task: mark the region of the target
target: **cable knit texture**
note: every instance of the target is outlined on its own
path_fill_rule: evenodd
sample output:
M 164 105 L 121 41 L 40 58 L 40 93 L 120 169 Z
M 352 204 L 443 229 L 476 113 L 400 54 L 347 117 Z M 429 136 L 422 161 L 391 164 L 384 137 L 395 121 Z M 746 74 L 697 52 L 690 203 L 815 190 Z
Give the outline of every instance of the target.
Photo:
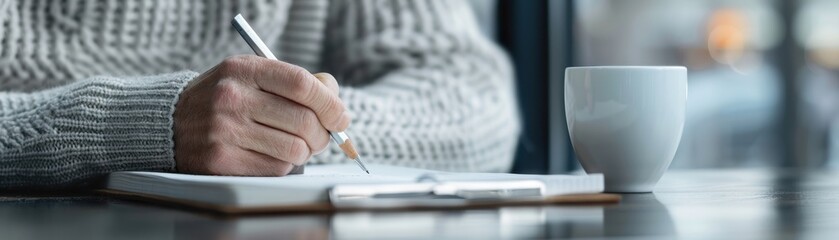
M 305 67 L 313 72 L 324 71 L 333 73 L 342 85 L 341 96 L 354 118 L 349 133 L 363 157 L 369 162 L 454 171 L 509 171 L 520 127 L 513 94 L 512 70 L 504 54 L 480 33 L 466 2 L 446 0 L 363 0 L 341 1 L 310 0 L 206 1 L 122 1 L 114 0 L 82 1 L 0 0 L 0 173 L 0 188 L 47 186 L 81 186 L 93 178 L 110 172 L 130 170 L 174 171 L 172 114 L 182 88 L 195 76 L 232 54 L 252 54 L 228 22 L 237 13 L 242 13 L 281 60 Z M 311 164 L 347 162 L 336 145 L 312 158 Z

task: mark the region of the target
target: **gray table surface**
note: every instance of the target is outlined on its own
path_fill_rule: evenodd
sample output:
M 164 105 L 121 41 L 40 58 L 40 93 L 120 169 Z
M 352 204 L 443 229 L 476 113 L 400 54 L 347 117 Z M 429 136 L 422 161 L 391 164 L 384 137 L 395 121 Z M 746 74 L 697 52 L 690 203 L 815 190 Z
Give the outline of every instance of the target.
M 0 193 L 0 239 L 328 239 L 543 239 L 547 238 L 716 239 L 836 239 L 839 234 L 839 171 L 816 171 L 802 172 L 786 170 L 751 169 L 747 170 L 719 170 L 669 171 L 658 185 L 654 194 L 625 194 L 622 203 L 609 205 L 533 206 L 443 211 L 344 212 L 329 214 L 264 215 L 239 217 L 225 217 L 164 206 L 147 204 L 75 192 L 36 195 Z

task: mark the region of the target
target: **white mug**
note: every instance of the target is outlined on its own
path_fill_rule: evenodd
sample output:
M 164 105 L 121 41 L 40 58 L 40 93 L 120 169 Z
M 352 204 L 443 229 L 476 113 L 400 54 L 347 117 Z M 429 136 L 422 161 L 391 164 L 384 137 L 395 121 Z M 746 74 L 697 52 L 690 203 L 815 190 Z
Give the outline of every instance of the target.
M 581 164 L 587 173 L 604 173 L 606 192 L 651 192 L 658 181 L 670 164 L 678 147 L 682 134 L 685 121 L 685 111 L 687 96 L 687 71 L 685 67 L 669 66 L 599 66 L 595 67 L 570 67 L 565 70 L 565 109 L 570 139 Z

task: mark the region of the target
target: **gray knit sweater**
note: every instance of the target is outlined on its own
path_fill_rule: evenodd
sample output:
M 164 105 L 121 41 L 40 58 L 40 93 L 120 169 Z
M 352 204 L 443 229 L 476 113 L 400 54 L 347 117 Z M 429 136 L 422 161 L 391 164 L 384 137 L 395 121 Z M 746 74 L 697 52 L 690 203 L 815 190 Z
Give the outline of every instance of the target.
M 282 60 L 305 67 L 313 72 L 332 72 L 343 86 L 341 95 L 353 117 L 349 133 L 368 162 L 457 171 L 509 171 L 520 127 L 513 94 L 512 71 L 508 61 L 498 48 L 480 34 L 467 3 L 448 0 L 418 0 L 402 1 L 380 0 L 325 1 L 321 0 L 282 1 L 179 0 L 175 1 L 122 1 L 118 0 L 56 1 L 0 0 L 0 154 L 0 188 L 52 186 L 84 186 L 85 182 L 110 172 L 127 170 L 174 171 L 173 111 L 182 88 L 199 73 L 233 54 L 252 54 L 228 22 L 240 11 Z M 346 162 L 339 149 L 334 147 L 312 158 L 312 164 Z

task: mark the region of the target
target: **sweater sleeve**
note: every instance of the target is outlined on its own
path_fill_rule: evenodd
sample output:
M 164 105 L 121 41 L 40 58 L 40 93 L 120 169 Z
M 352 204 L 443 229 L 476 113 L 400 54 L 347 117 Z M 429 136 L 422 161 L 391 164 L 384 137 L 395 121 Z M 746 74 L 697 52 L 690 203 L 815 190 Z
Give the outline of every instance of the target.
M 515 101 L 512 68 L 506 55 L 480 32 L 470 8 L 465 1 L 437 0 L 360 0 L 356 1 L 333 1 L 330 6 L 323 59 L 323 69 L 334 74 L 342 85 L 341 96 L 353 117 L 351 128 L 348 132 L 363 158 L 370 162 L 443 170 L 504 172 L 510 170 L 520 129 L 518 112 Z M 315 156 L 314 163 L 330 163 L 347 161 L 333 145 L 331 150 Z
M 0 188 L 62 187 L 83 185 L 94 177 L 117 171 L 131 170 L 174 171 L 173 113 L 179 94 L 186 83 L 197 75 L 192 71 L 153 76 L 120 78 L 110 77 L 94 77 L 56 88 L 32 93 L 0 92 Z

